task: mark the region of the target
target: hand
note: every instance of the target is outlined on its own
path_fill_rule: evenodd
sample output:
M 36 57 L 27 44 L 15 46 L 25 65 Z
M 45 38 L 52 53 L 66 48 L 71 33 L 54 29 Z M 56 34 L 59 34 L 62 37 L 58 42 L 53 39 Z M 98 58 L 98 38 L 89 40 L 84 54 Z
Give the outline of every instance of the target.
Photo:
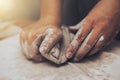
M 112 39 L 116 36 L 120 29 L 119 22 L 120 24 L 120 8 L 119 10 L 120 5 L 120 1 L 119 0 L 113 1 L 115 0 L 110 0 L 109 2 L 105 0 L 101 0 L 93 9 L 88 15 L 85 19 L 75 26 L 71 27 L 70 28 L 70 29 L 75 31 L 76 30 L 77 32 L 74 38 L 68 48 L 66 52 L 67 59 L 68 58 L 72 58 L 73 56 L 74 60 L 74 61 L 78 61 L 82 59 L 84 57 L 88 55 L 89 56 L 94 54 L 102 49 L 110 43 Z
M 41 61 L 45 59 L 40 55 L 43 54 L 47 54 L 51 48 L 55 45 L 55 43 L 59 41 L 62 36 L 62 33 L 60 29 L 59 25 L 55 25 L 49 22 L 47 21 L 49 20 L 41 20 L 33 24 L 25 29 L 24 30 L 21 34 L 20 39 L 21 46 L 22 50 L 27 58 L 30 59 L 34 60 L 35 61 Z

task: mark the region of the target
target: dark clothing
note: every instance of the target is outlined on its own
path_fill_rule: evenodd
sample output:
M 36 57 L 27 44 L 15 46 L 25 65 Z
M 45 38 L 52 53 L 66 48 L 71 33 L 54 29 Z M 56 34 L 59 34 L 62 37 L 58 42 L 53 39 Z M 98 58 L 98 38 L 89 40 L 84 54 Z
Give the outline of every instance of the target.
M 89 12 L 95 5 L 99 0 L 64 0 L 63 11 L 63 24 L 65 25 L 69 25 L 67 26 L 71 25 L 74 25 L 81 21 Z
M 82 20 L 90 11 L 97 3 L 99 0 L 78 0 L 78 3 L 79 13 L 82 15 L 80 16 Z
M 100 0 L 64 0 L 63 11 L 62 15 L 63 13 L 63 23 L 62 21 L 63 25 L 69 26 L 72 25 L 75 25 L 79 22 L 84 18 L 85 18 L 85 17 L 89 12 Z M 120 31 L 117 37 L 118 40 L 120 40 Z

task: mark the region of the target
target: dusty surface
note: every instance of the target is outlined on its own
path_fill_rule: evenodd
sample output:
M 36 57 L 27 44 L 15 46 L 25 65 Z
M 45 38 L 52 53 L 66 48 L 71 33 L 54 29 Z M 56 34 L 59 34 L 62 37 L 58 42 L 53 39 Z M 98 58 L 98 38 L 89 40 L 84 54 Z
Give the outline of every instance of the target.
M 0 80 L 120 80 L 120 75 L 119 77 L 120 71 L 119 69 L 120 65 L 120 42 L 118 42 L 116 41 L 111 44 L 109 48 L 102 52 L 98 55 L 85 59 L 79 63 L 68 63 L 59 67 L 49 62 L 39 63 L 35 63 L 28 60 L 24 57 L 21 51 L 19 44 L 19 34 L 12 37 L 2 40 L 0 40 Z
M 79 63 L 69 63 L 65 65 L 58 67 L 53 64 L 48 62 L 40 63 L 34 63 L 30 61 L 29 61 L 25 58 L 21 52 L 19 44 L 19 35 L 12 37 L 8 39 L 1 41 L 0 42 L 0 56 L 1 54 L 0 63 L 0 80 L 81 80 L 79 79 L 84 80 L 119 80 L 120 78 L 119 74 L 120 74 L 119 68 L 120 66 L 120 48 L 119 50 L 120 43 L 114 42 L 112 46 L 113 47 L 109 47 L 111 48 L 109 49 L 113 51 L 105 51 L 100 54 L 84 60 Z

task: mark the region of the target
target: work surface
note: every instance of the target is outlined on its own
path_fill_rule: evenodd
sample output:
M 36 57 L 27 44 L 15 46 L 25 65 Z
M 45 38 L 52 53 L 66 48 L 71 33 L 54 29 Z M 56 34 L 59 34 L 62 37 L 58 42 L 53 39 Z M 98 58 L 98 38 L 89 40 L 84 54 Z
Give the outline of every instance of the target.
M 0 80 L 120 80 L 120 69 L 119 71 L 120 65 L 120 42 L 113 42 L 108 49 L 109 50 L 104 51 L 100 54 L 84 60 L 79 63 L 69 63 L 65 65 L 63 65 L 59 67 L 56 66 L 51 63 L 47 62 L 41 63 L 34 63 L 26 59 L 21 52 L 19 44 L 19 35 L 16 35 L 16 36 L 0 41 Z
M 92 57 L 83 60 L 79 63 L 70 63 L 70 62 L 64 65 L 58 67 L 52 63 L 48 62 L 39 63 L 35 63 L 26 59 L 23 55 L 20 48 L 19 41 L 19 34 L 18 32 L 20 31 L 18 27 L 9 23 L 2 23 L 4 22 L 0 23 L 0 27 L 3 32 L 0 32 L 0 71 L 0 80 L 120 80 L 120 69 L 119 71 L 120 65 L 120 42 L 115 41 L 105 50 L 99 54 L 95 56 L 90 56 Z M 14 36 L 6 39 L 4 39 L 2 38 L 10 36 L 14 34 Z M 11 31 L 11 35 L 10 34 Z M 9 28 L 11 29 L 8 29 Z M 5 35 L 6 33 L 6 36 Z M 16 34 L 18 35 L 15 35 Z

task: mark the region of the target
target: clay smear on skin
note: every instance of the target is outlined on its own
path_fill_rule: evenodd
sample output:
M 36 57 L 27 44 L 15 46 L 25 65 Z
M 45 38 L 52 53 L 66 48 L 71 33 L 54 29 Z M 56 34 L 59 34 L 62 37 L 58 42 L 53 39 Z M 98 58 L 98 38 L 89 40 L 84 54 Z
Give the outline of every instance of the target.
M 32 58 L 31 53 L 30 55 L 30 51 L 28 51 L 30 47 L 27 42 L 26 40 L 21 43 L 21 47 L 23 52 L 27 58 Z M 25 34 L 24 30 L 23 32 L 22 30 L 22 34 Z M 31 36 L 30 34 L 29 38 Z
M 75 52 L 79 45 L 78 38 L 79 40 L 79 36 L 81 36 L 83 31 L 83 25 L 87 24 L 85 22 L 85 18 L 81 23 L 76 26 L 78 28 L 79 28 L 78 32 L 77 33 L 74 37 L 73 41 L 71 43 L 72 48 L 74 49 L 73 54 Z
M 87 47 L 89 51 L 90 48 L 91 49 L 92 46 L 87 44 L 89 40 L 90 39 L 93 32 L 94 31 L 92 31 L 85 40 L 83 44 L 82 45 L 83 48 Z
M 95 49 L 89 54 L 90 56 L 94 54 L 100 50 L 101 49 L 96 48 L 98 49 Z M 97 41 L 99 42 L 104 41 L 104 36 L 101 36 L 99 40 Z
M 85 25 L 85 18 L 81 23 L 76 26 L 79 30 L 78 31 L 73 40 L 71 44 L 73 44 L 71 45 L 75 47 L 78 46 L 79 42 L 78 44 L 78 38 L 82 33 L 83 29 L 83 25 Z
M 33 58 L 34 54 L 31 53 L 31 51 L 34 52 L 36 52 L 36 50 L 38 46 L 36 46 L 39 36 L 40 37 L 42 36 L 40 35 L 39 34 L 38 38 L 37 38 L 33 41 L 31 45 L 28 44 L 26 40 L 22 45 L 24 53 L 27 57 L 28 58 Z M 33 49 L 33 47 L 34 47 L 34 48 Z
M 74 39 L 72 43 L 73 47 L 74 46 L 78 45 L 78 36 L 80 36 L 82 32 L 82 29 L 80 29 L 74 38 Z
M 55 39 L 57 35 L 54 35 L 54 30 L 52 29 L 48 29 L 46 33 L 47 33 L 47 34 L 41 45 L 39 50 L 40 50 L 41 53 L 45 53 L 48 48 L 49 48 L 48 44 L 49 44 Z M 52 36 L 52 37 L 51 38 L 51 36 Z
M 71 41 L 71 46 L 72 44 L 73 48 L 75 48 L 75 51 L 77 49 L 79 44 L 78 39 L 78 35 L 79 37 L 82 33 L 82 27 L 75 36 L 72 42 Z
M 101 36 L 99 40 L 99 41 L 103 41 L 104 40 L 104 36 Z
M 32 58 L 32 54 L 31 56 L 30 51 L 28 51 L 30 46 L 28 44 L 26 40 L 22 45 L 23 51 L 27 58 Z

